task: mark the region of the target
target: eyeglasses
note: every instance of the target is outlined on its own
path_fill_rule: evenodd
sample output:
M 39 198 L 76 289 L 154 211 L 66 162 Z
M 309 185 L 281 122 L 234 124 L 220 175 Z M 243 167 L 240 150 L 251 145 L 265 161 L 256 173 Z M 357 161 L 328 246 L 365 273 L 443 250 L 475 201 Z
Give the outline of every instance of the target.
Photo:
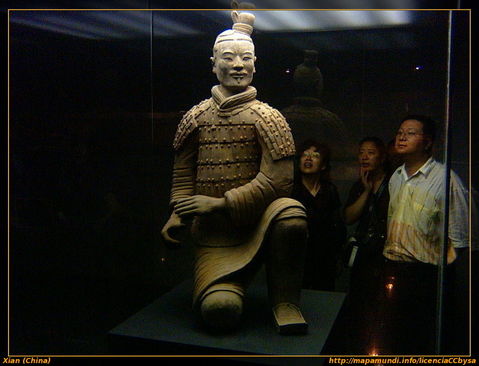
M 418 135 L 423 135 L 423 133 L 419 133 L 415 131 L 405 131 L 399 130 L 398 132 L 397 130 L 396 137 L 402 138 L 400 137 L 404 137 L 403 136 L 407 138 L 405 139 L 413 138 Z
M 304 152 L 302 155 L 302 157 L 318 158 L 319 160 L 320 156 L 320 153 L 318 152 Z

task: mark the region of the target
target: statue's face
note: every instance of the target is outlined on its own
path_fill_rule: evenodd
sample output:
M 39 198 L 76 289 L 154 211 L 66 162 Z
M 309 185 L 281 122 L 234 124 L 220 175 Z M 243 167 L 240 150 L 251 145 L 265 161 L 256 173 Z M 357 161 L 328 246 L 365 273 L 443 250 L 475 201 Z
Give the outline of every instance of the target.
M 213 62 L 213 71 L 216 75 L 218 80 L 223 87 L 232 93 L 238 93 L 243 91 L 251 84 L 255 70 L 255 65 L 254 46 L 251 42 L 238 40 L 221 42 L 217 45 L 217 49 Z

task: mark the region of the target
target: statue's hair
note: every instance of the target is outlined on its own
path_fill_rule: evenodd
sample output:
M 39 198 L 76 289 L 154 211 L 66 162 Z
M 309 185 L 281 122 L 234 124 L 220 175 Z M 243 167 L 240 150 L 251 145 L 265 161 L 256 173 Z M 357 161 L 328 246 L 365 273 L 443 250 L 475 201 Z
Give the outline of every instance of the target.
M 240 13 L 236 10 L 231 12 L 231 16 L 233 20 L 233 24 L 232 28 L 224 31 L 218 35 L 215 41 L 213 49 L 213 56 L 216 56 L 218 46 L 221 42 L 230 41 L 244 41 L 251 42 L 254 48 L 254 44 L 251 38 L 251 35 L 253 31 L 253 26 L 255 18 L 253 14 L 244 12 Z

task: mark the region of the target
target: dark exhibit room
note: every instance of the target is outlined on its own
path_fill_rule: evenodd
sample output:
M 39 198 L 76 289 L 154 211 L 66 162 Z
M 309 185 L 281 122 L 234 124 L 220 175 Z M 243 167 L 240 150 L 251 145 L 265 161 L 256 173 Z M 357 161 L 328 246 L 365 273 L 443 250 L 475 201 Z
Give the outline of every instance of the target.
M 471 11 L 465 2 L 378 1 L 355 5 L 349 2 L 261 1 L 242 3 L 216 0 L 207 6 L 196 0 L 181 4 L 153 1 L 119 1 L 101 5 L 87 0 L 74 9 L 61 2 L 11 4 L 1 9 L 8 28 L 8 236 L 4 274 L 8 305 L 8 344 L 4 357 L 44 357 L 112 355 L 221 355 L 238 364 L 293 364 L 290 358 L 233 358 L 239 356 L 298 355 L 297 364 L 328 363 L 327 355 L 474 355 L 478 349 L 470 339 L 476 324 L 477 286 L 469 279 L 477 274 L 477 154 L 471 146 Z M 304 276 L 300 306 L 309 329 L 299 322 L 284 326 L 276 304 L 270 255 L 264 244 L 239 271 L 211 279 L 211 288 L 200 291 L 204 253 L 198 251 L 204 232 L 223 231 L 234 239 L 257 240 L 258 230 L 267 242 L 287 241 L 288 233 L 279 235 L 275 224 L 288 222 L 287 211 L 269 211 L 273 201 L 287 200 L 291 193 L 279 193 L 270 200 L 268 190 L 276 190 L 274 178 L 293 187 L 294 218 L 307 218 L 308 234 L 294 233 L 295 249 L 283 255 L 279 248 L 270 251 L 289 260 L 280 271 L 282 289 L 294 274 Z M 175 191 L 183 161 L 183 150 L 195 146 L 200 150 L 192 168 L 196 195 L 209 195 L 199 188 L 211 182 L 202 171 L 222 164 L 203 151 L 229 145 L 218 131 L 217 146 L 202 145 L 203 127 L 214 137 L 216 116 L 238 123 L 239 141 L 258 145 L 259 155 L 243 155 L 257 170 L 240 170 L 239 157 L 232 161 L 234 178 L 243 183 L 210 194 L 223 205 L 215 225 L 198 219 L 203 213 L 182 216 L 181 202 L 185 198 Z M 348 207 L 366 191 L 370 209 L 384 189 L 392 196 L 383 205 L 382 246 L 377 250 L 380 266 L 362 259 L 354 263 L 350 253 L 363 223 Z M 245 298 L 239 328 L 225 334 L 206 331 L 195 316 L 199 305 L 205 322 L 205 299 L 218 292 Z M 420 195 L 407 167 L 419 153 L 407 153 L 416 139 L 426 146 L 419 173 L 428 178 L 430 160 L 442 168 L 434 202 L 405 201 L 395 194 L 395 183 L 401 176 L 411 197 Z M 230 58 L 212 52 L 216 37 L 218 43 L 247 43 L 252 56 L 241 60 L 246 66 L 231 66 Z M 245 193 L 244 214 L 255 223 L 229 230 L 229 221 L 238 223 L 234 198 L 254 177 L 253 187 L 265 187 L 261 194 Z M 192 232 L 172 249 L 164 230 L 177 215 Z M 222 107 L 240 93 L 257 92 L 239 109 L 259 113 L 251 122 Z M 410 282 L 401 282 L 404 269 L 431 294 L 431 301 L 405 300 Z M 245 11 L 255 14 L 251 37 L 238 26 Z M 237 85 L 228 89 L 219 67 L 235 68 Z M 270 134 L 261 128 L 261 117 L 271 125 L 285 121 L 290 125 Z M 363 157 L 365 146 L 378 153 L 384 168 L 376 168 L 374 157 Z M 418 236 L 418 245 L 400 252 L 397 236 L 412 242 Z M 380 272 L 397 258 L 404 266 L 397 272 Z M 308 172 L 314 159 L 320 159 L 317 180 Z M 221 262 L 226 254 L 216 254 L 208 266 L 229 266 Z M 429 133 L 421 116 L 435 120 L 435 133 Z M 409 220 L 417 227 L 412 230 L 394 227 Z M 384 181 L 368 186 L 376 171 Z M 418 262 L 427 267 L 427 272 L 412 272 Z M 240 20 L 231 17 L 231 7 L 238 8 Z M 309 238 L 305 262 L 301 245 Z M 434 241 L 434 248 L 420 247 L 424 241 Z M 414 335 L 400 327 L 411 322 Z M 288 306 L 301 316 L 300 309 L 287 300 Z M 307 264 L 297 271 L 293 260 Z M 426 192 L 435 189 L 434 183 L 426 183 Z M 189 117 L 198 126 L 192 133 Z M 265 215 L 273 222 L 262 227 Z M 314 194 L 308 183 L 317 184 Z M 265 258 L 266 268 L 257 258 Z

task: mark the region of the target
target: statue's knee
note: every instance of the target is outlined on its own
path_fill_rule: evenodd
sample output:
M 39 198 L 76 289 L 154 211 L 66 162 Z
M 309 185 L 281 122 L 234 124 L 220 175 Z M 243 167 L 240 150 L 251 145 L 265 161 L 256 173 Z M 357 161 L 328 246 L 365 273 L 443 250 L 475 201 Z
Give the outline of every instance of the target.
M 283 235 L 291 235 L 296 237 L 299 239 L 307 236 L 307 232 L 308 228 L 306 219 L 302 218 L 289 218 L 280 220 L 275 223 L 275 230 L 279 233 Z
M 228 291 L 217 291 L 209 294 L 204 298 L 201 304 L 201 311 L 202 319 L 208 327 L 218 330 L 230 330 L 235 328 L 238 326 L 242 312 L 242 297 L 235 293 Z

